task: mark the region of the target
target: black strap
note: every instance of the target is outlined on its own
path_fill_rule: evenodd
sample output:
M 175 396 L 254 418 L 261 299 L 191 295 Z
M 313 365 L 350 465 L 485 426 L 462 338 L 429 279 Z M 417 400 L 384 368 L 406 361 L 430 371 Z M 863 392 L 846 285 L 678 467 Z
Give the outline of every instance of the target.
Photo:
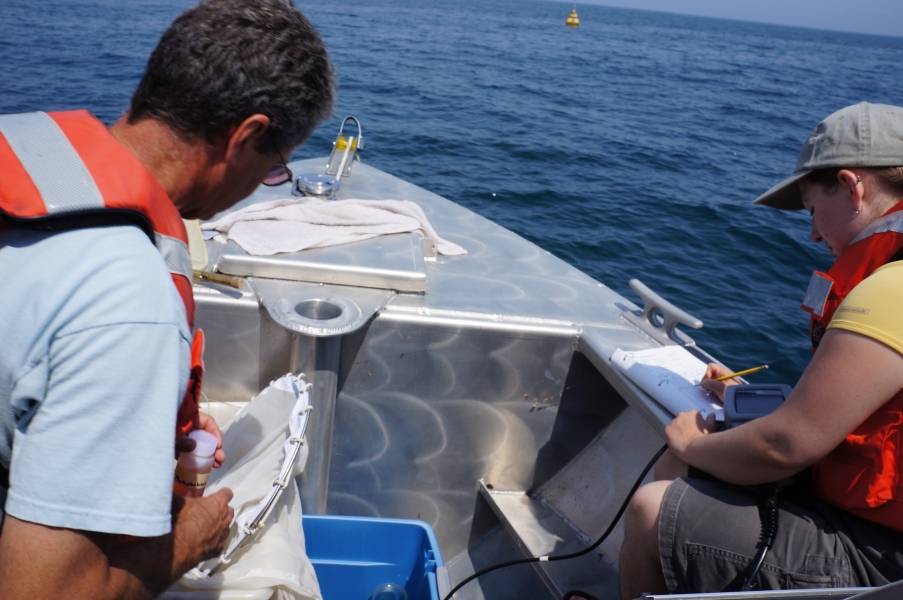
M 156 245 L 154 230 L 148 218 L 143 214 L 135 210 L 112 208 L 102 208 L 74 211 L 37 217 L 15 217 L 0 209 L 0 218 L 12 226 L 25 230 L 54 232 L 88 228 L 130 225 L 138 227 L 149 237 L 152 243 Z
M 902 247 L 889 259 L 891 260 L 887 261 L 888 264 L 894 262 L 898 261 L 903 260 L 903 247 Z

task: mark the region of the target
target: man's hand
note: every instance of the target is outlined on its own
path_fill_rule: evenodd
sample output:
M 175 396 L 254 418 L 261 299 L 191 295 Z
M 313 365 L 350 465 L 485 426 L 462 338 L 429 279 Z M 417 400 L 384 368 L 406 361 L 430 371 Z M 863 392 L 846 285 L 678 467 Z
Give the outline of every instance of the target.
M 226 456 L 222 448 L 222 435 L 220 430 L 214 419 L 209 415 L 199 411 L 199 425 L 198 429 L 205 431 L 215 436 L 218 442 L 216 450 L 214 454 L 214 468 L 218 468 L 226 461 Z M 176 446 L 177 452 L 177 456 L 182 452 L 192 452 L 196 446 L 196 442 L 188 436 L 184 435 L 178 440 Z
M 714 363 L 709 363 L 706 371 L 700 384 L 703 388 L 713 393 L 723 402 L 727 386 L 740 385 L 740 382 L 735 379 L 730 379 L 723 381 L 715 381 L 716 378 L 731 374 L 733 371 L 721 365 Z
M 697 410 L 691 410 L 679 414 L 665 429 L 666 440 L 671 450 L 677 457 L 682 459 L 686 450 L 694 440 L 715 431 L 715 414 L 710 414 L 704 420 Z
M 199 411 L 199 421 L 200 429 L 212 434 L 217 438 L 218 442 L 216 451 L 214 455 L 214 468 L 219 468 L 226 459 L 226 456 L 222 448 L 222 434 L 214 419 L 209 415 Z
M 173 495 L 173 528 L 170 534 L 153 538 L 133 538 L 123 545 L 112 545 L 113 536 L 109 534 L 51 527 L 18 519 L 8 513 L 4 521 L 0 546 L 0 596 L 5 600 L 33 600 L 67 598 L 94 598 L 100 600 L 148 600 L 160 594 L 185 572 L 199 563 L 222 552 L 233 514 L 228 504 L 233 492 L 226 488 L 208 497 L 188 499 Z
M 228 534 L 234 511 L 228 504 L 234 495 L 230 489 L 222 489 L 213 494 L 200 498 L 185 498 L 174 494 L 172 512 L 174 557 L 181 558 L 181 564 L 175 567 L 173 574 L 176 578 L 202 561 L 220 554 L 223 550 Z

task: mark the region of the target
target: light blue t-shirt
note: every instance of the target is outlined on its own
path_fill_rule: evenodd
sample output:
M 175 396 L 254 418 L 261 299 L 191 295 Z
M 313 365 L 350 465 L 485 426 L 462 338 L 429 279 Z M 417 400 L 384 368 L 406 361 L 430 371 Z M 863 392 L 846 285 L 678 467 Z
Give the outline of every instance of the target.
M 158 536 L 169 532 L 176 414 L 187 385 L 191 339 L 183 305 L 160 254 L 140 229 L 122 226 L 45 234 L 0 227 L 0 464 L 10 469 L 10 485 L 5 506 L 6 512 L 22 520 L 58 527 L 141 536 Z

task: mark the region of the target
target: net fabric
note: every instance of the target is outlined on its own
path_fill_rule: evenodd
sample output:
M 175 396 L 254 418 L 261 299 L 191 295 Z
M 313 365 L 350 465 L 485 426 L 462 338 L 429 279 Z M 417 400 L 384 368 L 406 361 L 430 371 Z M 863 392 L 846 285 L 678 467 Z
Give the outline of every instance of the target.
M 235 496 L 230 503 L 236 514 L 223 556 L 202 563 L 182 577 L 164 598 L 192 598 L 191 591 L 212 590 L 234 591 L 270 589 L 278 600 L 322 600 L 314 569 L 305 552 L 300 498 L 294 479 L 304 468 L 308 453 L 306 444 L 300 442 L 310 410 L 310 387 L 302 377 L 289 374 L 271 383 L 223 427 L 223 446 L 228 459 L 219 470 L 214 470 L 207 487 L 207 495 L 225 487 L 231 488 Z M 253 525 L 259 519 L 261 525 L 258 531 Z M 288 483 L 283 487 L 277 482 L 281 480 Z M 275 502 L 268 502 L 272 496 L 277 496 Z

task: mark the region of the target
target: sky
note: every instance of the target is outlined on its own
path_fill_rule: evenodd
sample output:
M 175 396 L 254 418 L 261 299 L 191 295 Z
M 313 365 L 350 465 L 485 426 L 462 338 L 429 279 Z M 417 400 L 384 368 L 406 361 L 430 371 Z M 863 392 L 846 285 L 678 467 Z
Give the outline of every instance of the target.
M 713 17 L 833 30 L 896 36 L 903 36 L 903 0 L 584 0 L 577 4 L 585 3 Z

